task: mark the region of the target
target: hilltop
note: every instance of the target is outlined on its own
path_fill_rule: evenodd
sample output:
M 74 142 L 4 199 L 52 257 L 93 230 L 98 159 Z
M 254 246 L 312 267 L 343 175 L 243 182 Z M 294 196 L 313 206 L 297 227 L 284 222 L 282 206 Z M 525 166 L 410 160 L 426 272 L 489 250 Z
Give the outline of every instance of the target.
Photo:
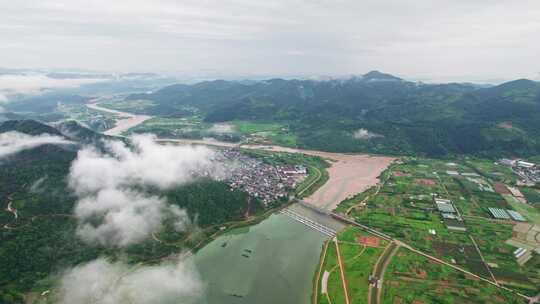
M 194 113 L 201 116 L 206 123 L 249 121 L 260 123 L 274 123 L 286 127 L 289 137 L 293 138 L 291 145 L 303 148 L 340 152 L 366 152 L 397 155 L 410 154 L 437 156 L 469 154 L 491 157 L 540 154 L 540 83 L 522 79 L 487 88 L 467 83 L 428 84 L 409 81 L 374 70 L 364 75 L 344 79 L 318 80 L 275 79 L 253 82 L 244 82 L 217 80 L 190 85 L 180 84 L 169 86 L 152 93 L 131 95 L 126 98 L 127 102 L 149 101 L 146 106 L 137 108 L 136 112 L 164 117 L 188 117 Z M 378 136 L 355 136 L 359 131 Z

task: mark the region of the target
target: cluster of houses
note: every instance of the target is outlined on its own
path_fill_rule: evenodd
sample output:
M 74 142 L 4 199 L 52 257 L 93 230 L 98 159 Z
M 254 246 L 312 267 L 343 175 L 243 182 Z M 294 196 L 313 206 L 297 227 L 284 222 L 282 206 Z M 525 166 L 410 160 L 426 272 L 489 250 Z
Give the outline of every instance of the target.
M 518 159 L 503 159 L 498 162 L 504 165 L 510 166 L 517 175 L 523 180 L 519 181 L 524 185 L 532 186 L 533 185 L 540 182 L 540 166 L 534 163 L 529 162 Z
M 267 204 L 287 197 L 290 190 L 294 189 L 298 183 L 304 179 L 307 175 L 307 168 L 299 165 L 271 165 L 257 158 L 251 157 L 237 150 L 231 149 L 225 149 L 220 152 L 217 158 L 227 164 L 227 171 L 225 175 L 225 181 L 234 189 L 239 189 L 245 191 L 250 195 L 259 199 L 265 204 Z

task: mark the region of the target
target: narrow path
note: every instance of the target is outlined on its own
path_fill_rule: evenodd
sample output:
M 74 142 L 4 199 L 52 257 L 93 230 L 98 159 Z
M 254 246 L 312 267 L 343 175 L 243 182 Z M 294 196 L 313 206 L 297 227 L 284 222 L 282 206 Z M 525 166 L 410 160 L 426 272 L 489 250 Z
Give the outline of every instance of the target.
M 402 247 L 406 248 L 413 252 L 423 256 L 433 261 L 438 263 L 443 264 L 456 270 L 471 276 L 479 280 L 486 282 L 499 288 L 515 294 L 530 301 L 530 297 L 523 294 L 512 289 L 499 284 L 496 282 L 473 273 L 465 269 L 447 262 L 443 260 L 428 254 L 413 247 L 412 246 L 397 239 L 393 238 L 386 234 L 378 231 L 365 225 L 359 223 L 349 218 L 339 214 L 333 213 L 331 215 L 335 218 L 350 224 L 357 226 L 375 235 L 383 238 L 387 240 L 394 241 L 398 245 Z
M 394 246 L 389 254 L 385 259 L 380 273 L 379 274 L 379 281 L 377 291 L 377 296 L 376 303 L 379 304 L 383 302 L 381 302 L 383 283 L 384 285 L 384 276 L 388 267 L 388 266 L 392 259 L 399 249 L 399 245 L 395 245 L 397 246 Z
M 314 295 L 313 299 L 314 299 L 313 303 L 315 304 L 319 304 L 318 303 L 319 285 L 320 277 L 325 260 L 328 247 L 328 246 L 330 242 L 328 241 L 326 241 L 324 247 L 322 257 L 320 263 L 319 268 L 315 282 L 314 291 Z
M 479 247 L 474 239 L 470 234 L 469 237 L 474 245 L 481 259 L 489 273 L 493 281 L 498 285 L 500 285 L 499 284 L 489 266 L 486 262 L 482 253 L 481 252 Z
M 296 195 L 297 197 L 301 197 L 301 196 L 304 192 L 312 187 L 315 183 L 319 181 L 319 180 L 322 176 L 322 174 L 319 169 L 314 166 L 310 166 L 309 168 L 311 169 L 311 168 L 315 170 L 317 172 L 317 176 L 316 179 L 307 186 Z
M 491 280 L 478 275 L 458 266 L 454 265 L 436 257 L 430 255 L 414 248 L 409 245 L 402 242 L 395 240 L 402 246 L 406 248 L 431 260 L 450 267 L 456 270 L 466 274 L 480 280 L 488 283 L 497 287 L 513 293 L 527 299 L 531 298 L 521 293 L 499 284 Z
M 377 260 L 373 268 L 372 273 L 372 277 L 377 279 L 377 281 L 374 287 L 374 285 L 370 283 L 369 285 L 368 292 L 368 302 L 366 303 L 370 304 L 373 303 L 373 298 L 377 299 L 379 279 L 380 279 L 380 274 L 384 265 L 384 263 L 387 257 L 395 245 L 395 244 L 396 243 L 392 242 L 387 245 L 382 253 Z
M 337 240 L 337 236 L 336 238 L 335 236 L 334 241 L 336 248 L 336 253 L 338 260 L 339 265 L 341 272 L 341 277 L 344 291 L 345 299 L 345 304 L 350 304 L 349 294 L 348 291 L 345 273 L 345 268 L 343 264 L 343 262 L 341 258 L 341 252 L 340 254 L 339 244 Z
M 346 210 L 345 214 L 348 215 L 349 215 L 352 210 L 355 209 L 360 206 L 364 203 L 369 199 L 374 196 L 378 195 L 379 192 L 382 187 L 382 186 L 380 183 L 378 186 L 377 184 L 377 188 L 375 192 L 376 193 L 370 194 L 372 195 L 367 195 L 362 201 L 357 204 L 353 205 Z

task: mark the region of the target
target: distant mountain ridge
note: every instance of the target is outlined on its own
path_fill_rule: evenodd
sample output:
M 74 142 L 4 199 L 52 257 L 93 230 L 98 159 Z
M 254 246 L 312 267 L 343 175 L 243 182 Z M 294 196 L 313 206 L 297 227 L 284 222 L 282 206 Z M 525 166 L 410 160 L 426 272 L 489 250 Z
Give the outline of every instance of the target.
M 487 156 L 540 154 L 540 83 L 531 80 L 521 79 L 489 87 L 465 83 L 429 84 L 404 80 L 395 76 L 374 70 L 364 75 L 343 79 L 317 80 L 275 79 L 253 82 L 242 82 L 218 80 L 189 85 L 181 84 L 169 86 L 150 94 L 131 94 L 127 99 L 151 99 L 155 105 L 140 112 L 160 116 L 184 116 L 182 109 L 187 106 L 199 108 L 207 122 L 222 122 L 235 120 L 268 121 L 286 124 L 298 139 L 297 143 L 300 147 L 343 152 L 365 152 L 391 154 L 420 154 L 432 156 L 442 156 L 450 154 L 476 154 Z M 361 128 L 383 136 L 366 140 L 355 139 L 353 133 Z

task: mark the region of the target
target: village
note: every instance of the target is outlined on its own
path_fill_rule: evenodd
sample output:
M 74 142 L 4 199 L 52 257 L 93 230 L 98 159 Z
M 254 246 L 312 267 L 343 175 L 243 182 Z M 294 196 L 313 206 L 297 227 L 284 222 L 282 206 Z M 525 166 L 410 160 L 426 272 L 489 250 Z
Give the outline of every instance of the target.
M 501 159 L 500 163 L 507 166 L 510 166 L 514 172 L 522 179 L 519 181 L 520 185 L 530 186 L 534 186 L 535 184 L 540 182 L 540 166 L 534 163 L 518 159 Z
M 232 188 L 246 191 L 249 195 L 258 199 L 266 205 L 278 200 L 287 198 L 290 191 L 296 187 L 307 175 L 307 167 L 300 165 L 271 165 L 259 159 L 244 154 L 238 150 L 232 149 L 222 149 L 216 156 L 216 160 L 226 164 L 227 171 L 225 175 L 224 179 Z

